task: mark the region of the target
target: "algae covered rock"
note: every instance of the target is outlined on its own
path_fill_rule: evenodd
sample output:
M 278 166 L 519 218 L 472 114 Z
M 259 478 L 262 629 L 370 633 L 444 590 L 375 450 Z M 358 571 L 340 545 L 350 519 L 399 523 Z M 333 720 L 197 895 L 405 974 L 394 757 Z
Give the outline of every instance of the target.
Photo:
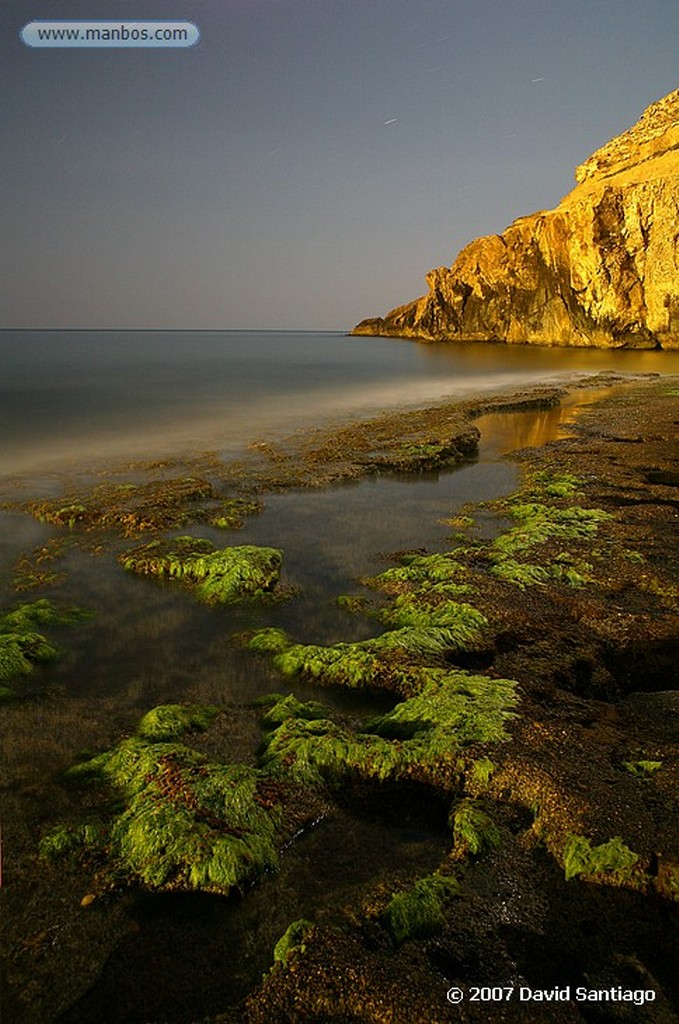
M 279 549 L 249 545 L 216 549 L 210 541 L 189 536 L 181 536 L 168 541 L 156 540 L 123 553 L 119 560 L 125 569 L 136 573 L 179 580 L 191 586 L 198 598 L 207 603 L 230 603 L 245 599 L 271 595 L 278 587 L 283 556 Z
M 304 942 L 305 938 L 309 932 L 314 926 L 312 922 L 306 919 L 300 919 L 291 923 L 283 935 L 276 944 L 273 951 L 274 963 L 285 963 L 290 953 L 295 949 L 299 949 L 304 950 Z
M 424 602 L 417 604 L 399 606 L 393 615 L 387 610 L 379 616 L 385 620 L 391 617 L 401 628 L 392 629 L 377 637 L 348 643 L 340 642 L 332 645 L 298 644 L 291 642 L 283 631 L 278 629 L 266 629 L 256 632 L 248 643 L 249 649 L 274 655 L 273 664 L 282 675 L 289 678 L 299 677 L 320 685 L 380 689 L 393 692 L 400 696 L 410 696 L 420 691 L 427 681 L 430 663 L 438 663 L 446 652 L 462 650 L 469 644 L 478 641 L 488 620 L 470 606 L 449 602 L 438 605 L 438 610 Z
M 58 649 L 42 632 L 38 632 L 36 627 L 71 625 L 85 618 L 88 613 L 76 608 L 60 608 L 47 598 L 19 605 L 0 615 L 0 680 L 4 681 L 31 672 L 35 664 L 52 660 L 58 656 Z
M 193 706 L 175 704 L 158 706 L 152 709 L 144 715 L 137 728 L 137 735 L 148 741 L 162 742 L 177 738 L 189 729 L 206 730 L 219 710 L 215 707 Z
M 457 895 L 459 888 L 457 880 L 451 876 L 435 874 L 419 880 L 408 890 L 398 893 L 393 897 L 382 915 L 382 921 L 398 946 L 410 938 L 429 937 L 442 930 L 445 924 L 445 916 L 446 904 Z
M 353 777 L 376 781 L 417 778 L 438 784 L 459 777 L 461 752 L 471 745 L 502 742 L 508 738 L 505 726 L 513 716 L 517 699 L 514 681 L 474 675 L 463 671 L 429 668 L 420 693 L 396 705 L 391 712 L 365 723 L 359 732 L 332 721 L 329 710 L 320 705 L 316 718 L 311 705 L 300 705 L 302 713 L 296 715 L 287 698 L 281 698 L 267 713 L 268 722 L 276 725 L 263 743 L 262 764 L 273 771 L 284 770 L 297 780 L 311 786 L 344 781 Z
M 141 721 L 136 732 L 113 749 L 72 767 L 67 774 L 72 781 L 105 784 L 118 795 L 113 816 L 106 822 L 57 827 L 43 838 L 40 852 L 49 859 L 82 847 L 104 851 L 116 876 L 136 880 L 155 890 L 196 889 L 224 894 L 278 865 L 282 795 L 285 788 L 251 765 L 216 763 L 199 751 L 177 740 L 179 733 L 207 726 L 216 709 L 173 705 L 152 709 Z

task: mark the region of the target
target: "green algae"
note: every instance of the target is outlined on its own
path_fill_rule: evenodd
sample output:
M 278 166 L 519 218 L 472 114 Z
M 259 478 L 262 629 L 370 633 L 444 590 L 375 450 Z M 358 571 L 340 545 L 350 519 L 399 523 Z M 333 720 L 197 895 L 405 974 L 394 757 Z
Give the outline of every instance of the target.
M 126 570 L 141 574 L 180 580 L 192 586 L 198 598 L 207 603 L 230 603 L 244 599 L 270 596 L 279 584 L 283 553 L 277 549 L 249 545 L 216 550 L 211 542 L 205 539 L 183 536 L 168 541 L 156 540 L 121 554 L 119 560 Z
M 463 610 L 459 620 L 449 614 L 445 625 L 421 623 L 390 630 L 377 637 L 349 643 L 341 642 L 328 646 L 291 643 L 282 630 L 267 629 L 256 632 L 248 641 L 248 647 L 255 651 L 274 654 L 273 664 L 282 675 L 289 678 L 300 677 L 320 685 L 338 685 L 360 688 L 384 689 L 405 696 L 418 692 L 426 682 L 430 669 L 425 662 L 441 660 L 446 652 L 458 650 L 479 637 L 481 626 L 476 631 L 470 623 L 485 623 L 485 618 L 476 613 L 473 619 Z
M 412 630 L 395 631 L 384 635 L 387 639 L 380 637 L 352 643 L 338 643 L 330 646 L 295 644 L 285 640 L 286 646 L 282 647 L 284 633 L 267 630 L 255 634 L 249 643 L 251 650 L 274 653 L 273 663 L 277 670 L 286 678 L 302 677 L 319 685 L 339 685 L 353 687 L 382 688 L 402 693 L 417 689 L 422 675 L 422 668 L 411 663 L 409 641 L 415 646 L 419 640 L 432 646 L 436 638 L 426 635 L 422 637 L 411 636 Z
M 50 661 L 57 657 L 59 650 L 42 635 L 36 632 L 26 632 L 22 633 L 0 633 L 0 679 L 9 680 L 16 676 L 29 674 L 36 663 Z
M 178 733 L 207 725 L 215 710 L 211 708 L 168 706 L 149 711 L 138 726 L 137 734 L 124 740 L 115 748 L 70 768 L 66 776 L 72 781 L 107 784 L 122 807 L 98 833 L 101 850 L 106 852 L 113 872 L 137 880 L 152 889 L 197 889 L 224 893 L 278 866 L 279 827 L 281 820 L 280 786 L 259 770 L 246 764 L 218 764 L 197 750 L 175 741 Z M 72 852 L 84 826 L 51 833 L 44 839 L 43 856 Z M 176 738 L 162 741 L 155 737 L 171 733 Z
M 499 847 L 501 843 L 500 831 L 488 814 L 472 801 L 465 799 L 458 804 L 452 815 L 452 821 L 454 844 L 454 855 L 457 860 L 470 855 L 475 857 L 487 850 Z
M 468 783 L 469 787 L 474 794 L 482 793 L 488 788 L 491 778 L 497 768 L 491 759 L 483 757 L 473 761 L 468 775 Z
M 563 849 L 563 858 L 566 881 L 581 875 L 591 876 L 604 874 L 617 885 L 629 878 L 630 874 L 639 860 L 639 856 L 627 847 L 619 836 L 597 846 L 593 847 L 588 839 L 582 835 L 570 834 Z
M 131 799 L 126 809 L 114 822 L 110 836 L 112 848 L 127 869 L 152 888 L 185 888 L 224 892 L 278 866 L 277 817 L 257 801 L 258 771 L 246 765 L 195 764 L 174 755 L 157 751 L 156 772 Z
M 550 470 L 537 470 L 529 473 L 526 485 L 524 489 L 524 494 L 540 497 L 570 498 L 582 494 L 583 480 L 579 477 L 569 473 L 555 473 Z
M 152 709 L 144 715 L 137 727 L 136 734 L 143 739 L 154 742 L 159 742 L 175 739 L 190 729 L 196 729 L 202 731 L 207 729 L 218 712 L 218 708 L 206 706 L 190 706 L 175 704 L 160 706 Z
M 305 940 L 309 932 L 314 926 L 313 922 L 303 918 L 291 923 L 274 947 L 273 954 L 274 963 L 285 963 L 290 953 L 294 950 L 299 950 L 303 952 L 305 948 Z
M 392 711 L 369 723 L 370 732 L 395 739 L 411 739 L 426 733 L 428 747 L 447 746 L 452 740 L 458 745 L 501 742 L 507 738 L 506 723 L 516 715 L 513 710 L 518 701 L 515 681 L 476 675 L 460 670 L 449 671 L 433 668 L 428 670 L 429 679 L 420 693 L 396 706 Z
M 627 761 L 623 762 L 623 767 L 631 774 L 638 778 L 647 779 L 662 767 L 663 761 L 643 760 L 637 761 Z
M 550 580 L 550 573 L 547 567 L 528 563 L 521 563 L 511 558 L 504 558 L 492 566 L 489 571 L 492 575 L 521 589 L 531 586 L 543 586 Z
M 327 716 L 328 710 L 323 704 L 313 701 L 301 702 L 291 694 L 286 695 L 278 694 L 270 694 L 255 701 L 255 705 L 267 709 L 262 718 L 263 725 L 268 728 L 276 726 L 291 718 L 311 720 L 323 719 Z
M 451 900 L 458 895 L 459 885 L 455 877 L 436 874 L 418 880 L 410 889 L 395 894 L 381 916 L 381 921 L 391 935 L 395 943 L 399 945 L 409 939 L 430 937 L 442 931 L 446 922 L 446 912 Z
M 243 528 L 248 517 L 259 515 L 264 511 L 264 505 L 260 501 L 243 498 L 231 498 L 221 502 L 218 510 L 208 518 L 209 525 L 221 529 L 239 529 Z
M 593 582 L 592 564 L 575 558 L 567 552 L 562 552 L 552 561 L 542 565 L 519 562 L 509 557 L 501 557 L 489 569 L 490 574 L 521 589 L 534 586 L 544 586 L 551 582 L 560 582 L 571 587 L 580 587 Z
M 247 645 L 251 650 L 263 653 L 267 653 L 276 654 L 288 649 L 291 646 L 291 642 L 283 630 L 275 627 L 268 627 L 257 631 L 253 635 L 247 639 Z
M 369 587 L 391 594 L 401 594 L 405 592 L 428 593 L 440 587 L 441 591 L 449 597 L 465 594 L 471 591 L 469 584 L 470 573 L 468 568 L 459 561 L 457 556 L 463 554 L 466 550 L 459 548 L 450 552 L 411 556 L 403 556 L 401 566 L 396 566 L 376 576 L 364 578 L 362 582 Z
M 104 830 L 102 824 L 89 822 L 75 825 L 59 825 L 49 831 L 42 839 L 39 844 L 39 855 L 46 860 L 53 861 L 76 852 L 87 851 L 96 851 L 100 849 Z
M 602 509 L 577 506 L 561 508 L 537 502 L 514 501 L 509 503 L 508 513 L 518 524 L 504 533 L 494 540 L 492 546 L 495 551 L 505 556 L 510 556 L 538 545 L 553 541 L 586 539 L 594 536 L 600 525 L 613 517 Z
M 52 660 L 58 656 L 58 648 L 34 627 L 73 625 L 89 615 L 81 609 L 70 607 L 60 608 L 48 599 L 41 599 L 35 602 L 21 604 L 5 612 L 0 615 L 0 680 L 8 680 L 16 676 L 29 674 L 35 664 Z
M 52 626 L 73 625 L 89 617 L 89 613 L 79 608 L 71 606 L 60 607 L 48 599 L 44 599 L 22 604 L 0 615 L 0 632 L 12 630 L 20 633 L 31 629 L 36 626 Z
M 402 777 L 407 772 L 409 751 L 400 749 L 397 745 L 373 736 L 359 735 L 335 723 L 329 718 L 312 720 L 287 718 L 264 741 L 261 752 L 261 762 L 264 768 L 273 772 L 284 772 L 302 784 L 313 787 L 339 784 L 354 776 L 380 781 Z
M 488 622 L 487 618 L 470 604 L 451 600 L 439 599 L 439 594 L 430 591 L 426 596 L 418 594 L 402 594 L 397 597 L 392 605 L 379 613 L 380 620 L 385 624 L 395 627 L 413 627 L 419 629 L 430 627 L 445 629 L 450 649 L 466 650 L 482 641 Z
M 271 770 L 284 768 L 305 784 L 338 783 L 352 775 L 379 781 L 406 779 L 421 770 L 434 772 L 443 766 L 455 775 L 459 774 L 458 756 L 461 749 L 471 744 L 502 742 L 507 738 L 506 723 L 512 717 L 517 700 L 514 682 L 432 668 L 428 680 L 419 694 L 398 704 L 391 712 L 367 722 L 362 731 L 352 731 L 332 721 L 328 710 L 319 705 L 317 718 L 311 718 L 316 708 L 308 707 L 308 718 L 279 714 L 276 704 L 268 722 L 281 722 L 265 739 L 262 750 L 262 764 Z M 279 706 L 289 699 L 281 697 Z

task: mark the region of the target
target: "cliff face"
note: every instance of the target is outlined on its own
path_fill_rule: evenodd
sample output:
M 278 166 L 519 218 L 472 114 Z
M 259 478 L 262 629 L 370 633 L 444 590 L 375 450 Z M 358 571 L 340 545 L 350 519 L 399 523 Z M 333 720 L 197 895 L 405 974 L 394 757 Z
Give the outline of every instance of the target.
M 633 127 L 601 148 L 574 172 L 578 186 L 554 209 L 518 219 L 503 234 L 479 238 L 462 250 L 452 266 L 435 269 L 426 276 L 430 293 L 379 318 L 364 320 L 351 333 L 408 337 L 431 341 L 469 341 L 488 340 L 546 345 L 646 348 L 679 348 L 679 90 L 649 107 Z

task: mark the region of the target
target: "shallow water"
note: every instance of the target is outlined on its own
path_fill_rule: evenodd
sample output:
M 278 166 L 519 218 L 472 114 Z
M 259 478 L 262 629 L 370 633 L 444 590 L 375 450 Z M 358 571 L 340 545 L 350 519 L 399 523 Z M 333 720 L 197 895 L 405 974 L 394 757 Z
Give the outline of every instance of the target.
M 0 477 L 104 459 L 143 457 L 149 454 L 213 448 L 223 454 L 234 452 L 250 439 L 334 417 L 380 412 L 384 409 L 544 379 L 558 379 L 575 372 L 679 372 L 679 352 L 590 350 L 483 344 L 425 345 L 397 339 L 347 337 L 335 332 L 132 332 L 0 331 Z
M 379 552 L 416 548 L 443 549 L 449 542 L 450 527 L 439 521 L 460 511 L 465 502 L 489 499 L 511 490 L 516 481 L 516 467 L 501 459 L 505 450 L 551 440 L 593 395 L 581 391 L 569 406 L 546 411 L 488 415 L 477 422 L 483 432 L 478 460 L 445 471 L 402 477 L 390 473 L 320 490 L 267 495 L 265 512 L 236 533 L 194 527 L 194 531 L 222 544 L 255 543 L 282 547 L 285 557 L 285 582 L 300 589 L 295 599 L 280 605 L 206 608 L 177 586 L 124 574 L 112 552 L 97 555 L 74 549 L 63 562 L 68 578 L 49 596 L 75 602 L 96 612 L 92 621 L 54 632 L 64 653 L 58 661 L 37 671 L 27 684 L 36 696 L 12 712 L 3 754 L 12 796 L 5 810 L 8 885 L 12 885 L 13 858 L 34 851 L 35 838 L 60 819 L 69 802 L 58 786 L 58 774 L 84 750 L 103 749 L 127 733 L 149 706 L 174 701 L 218 703 L 226 708 L 230 724 L 216 753 L 225 758 L 251 760 L 260 737 L 256 713 L 247 706 L 256 696 L 282 687 L 268 662 L 232 644 L 234 632 L 278 624 L 299 640 L 324 643 L 368 636 L 376 631 L 374 623 L 339 608 L 336 596 L 361 590 L 357 577 L 385 568 Z M 349 804 L 294 843 L 285 854 L 282 870 L 237 901 L 214 897 L 144 898 L 132 913 L 133 930 L 105 966 L 100 980 L 62 1020 L 66 1024 L 96 1019 L 114 1024 L 155 1019 L 179 1023 L 216 1010 L 246 993 L 270 963 L 272 946 L 291 920 L 304 915 L 322 919 L 385 878 L 408 880 L 432 871 L 445 851 L 445 840 L 429 820 L 393 822 Z M 14 513 L 1 513 L 0 579 L 3 603 L 13 600 L 8 585 L 12 562 L 21 550 L 63 532 Z M 314 696 L 359 717 L 371 712 L 385 700 L 346 691 L 318 691 L 296 684 L 295 693 L 304 700 Z M 153 964 L 150 1002 L 133 1011 L 123 992 L 139 985 L 148 964 Z M 220 961 L 233 964 L 215 983 L 215 970 Z M 190 942 L 191 957 L 180 942 Z

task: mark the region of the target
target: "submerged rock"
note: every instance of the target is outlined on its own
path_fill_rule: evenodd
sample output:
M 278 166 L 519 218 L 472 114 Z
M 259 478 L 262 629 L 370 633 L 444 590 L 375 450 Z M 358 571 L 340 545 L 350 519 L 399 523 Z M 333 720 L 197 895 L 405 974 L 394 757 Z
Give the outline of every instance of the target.
M 390 311 L 384 318 L 364 319 L 351 333 L 415 338 L 428 341 L 486 341 L 591 347 L 679 348 L 679 234 L 677 230 L 677 206 L 679 199 L 679 89 L 649 107 L 634 126 L 602 147 L 576 169 L 577 187 L 554 209 L 519 218 L 502 234 L 478 238 L 462 250 L 451 267 L 434 268 L 426 277 L 430 294 Z
M 216 550 L 210 541 L 185 535 L 169 541 L 157 540 L 124 553 L 119 559 L 124 568 L 135 573 L 178 579 L 194 587 L 196 595 L 206 603 L 226 603 L 271 594 L 278 586 L 283 553 L 277 549 L 247 545 Z

